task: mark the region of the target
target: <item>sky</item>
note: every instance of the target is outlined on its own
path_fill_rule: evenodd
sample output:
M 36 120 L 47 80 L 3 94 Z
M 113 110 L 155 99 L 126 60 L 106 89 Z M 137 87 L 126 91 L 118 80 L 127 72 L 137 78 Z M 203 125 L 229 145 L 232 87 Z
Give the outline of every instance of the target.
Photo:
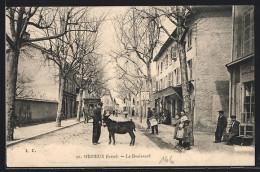
M 115 30 L 113 24 L 113 19 L 118 15 L 125 13 L 129 7 L 123 6 L 124 7 L 118 6 L 114 7 L 93 7 L 94 14 L 98 16 L 98 15 L 107 14 L 106 20 L 105 21 L 100 29 L 101 36 L 100 34 L 101 45 L 99 51 L 99 53 L 103 54 L 103 62 L 104 64 L 110 60 L 112 60 L 111 59 L 110 55 L 112 50 L 117 50 L 118 46 Z M 110 63 L 106 65 L 105 69 L 107 77 L 113 77 L 115 74 L 115 68 L 116 64 Z M 109 88 L 111 89 L 112 95 L 116 97 L 117 96 L 115 91 L 116 85 L 117 80 L 114 79 L 109 82 Z M 165 22 L 165 27 L 171 32 L 173 31 L 175 27 L 169 22 Z M 153 77 L 156 73 L 156 67 L 154 61 L 152 64 L 152 75 Z M 166 34 L 162 33 L 161 36 L 161 42 L 165 42 L 168 37 Z M 161 46 L 162 45 L 159 45 L 156 50 L 156 51 L 155 55 L 159 50 Z

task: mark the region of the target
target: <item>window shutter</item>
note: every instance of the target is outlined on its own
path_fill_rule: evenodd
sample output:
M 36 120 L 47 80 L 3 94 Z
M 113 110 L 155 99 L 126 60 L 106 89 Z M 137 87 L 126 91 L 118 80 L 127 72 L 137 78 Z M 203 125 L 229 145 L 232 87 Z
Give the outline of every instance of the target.
M 243 35 L 242 29 L 238 29 L 241 28 L 243 28 L 243 24 L 241 23 L 244 23 L 241 15 L 240 14 L 237 18 L 237 57 L 241 57 L 242 53 L 242 41 L 243 43 L 242 38 L 242 33 Z
M 250 17 L 251 27 L 250 32 L 251 30 L 250 35 L 251 37 L 250 44 L 251 42 L 250 46 L 251 44 L 250 49 L 251 51 L 249 52 L 253 53 L 254 51 L 254 12 L 253 8 L 250 12 Z

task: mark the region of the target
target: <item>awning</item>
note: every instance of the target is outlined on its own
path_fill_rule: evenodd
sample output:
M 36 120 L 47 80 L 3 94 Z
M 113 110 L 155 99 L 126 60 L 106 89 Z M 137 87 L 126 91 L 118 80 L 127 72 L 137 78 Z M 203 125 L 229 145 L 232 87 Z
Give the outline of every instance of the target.
M 183 101 L 182 96 L 182 88 L 181 86 L 177 87 L 173 87 L 172 86 L 168 87 L 155 93 L 152 95 L 154 99 L 162 98 L 163 97 L 172 96 Z
M 245 61 L 249 59 L 254 57 L 254 53 L 252 54 L 251 54 L 242 58 L 240 58 L 227 64 L 226 65 L 227 69 L 228 68 L 234 65 Z

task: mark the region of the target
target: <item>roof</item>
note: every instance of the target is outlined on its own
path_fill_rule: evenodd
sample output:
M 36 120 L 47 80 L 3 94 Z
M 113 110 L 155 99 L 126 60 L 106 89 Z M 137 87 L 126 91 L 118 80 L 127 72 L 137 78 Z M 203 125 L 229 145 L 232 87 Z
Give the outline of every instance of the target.
M 53 100 L 39 99 L 33 98 L 21 97 L 17 97 L 14 99 L 18 100 L 33 101 L 38 102 L 42 102 L 55 103 L 59 103 L 57 101 Z
M 174 40 L 173 41 L 172 37 L 176 38 L 177 34 L 177 29 L 175 29 L 163 45 L 155 57 L 153 61 L 155 61 L 159 60 L 159 59 L 166 50 L 171 44 Z

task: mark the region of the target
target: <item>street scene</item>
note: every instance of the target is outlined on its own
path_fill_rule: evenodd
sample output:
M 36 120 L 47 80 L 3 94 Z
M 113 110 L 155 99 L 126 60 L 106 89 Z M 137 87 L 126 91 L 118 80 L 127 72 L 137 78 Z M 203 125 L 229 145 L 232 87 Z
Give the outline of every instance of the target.
M 154 6 L 52 7 L 6 7 L 6 153 L 6 167 L 108 167 L 185 166 L 255 166 L 255 121 L 254 16 L 254 5 L 234 5 L 218 6 L 209 5 L 207 6 Z

